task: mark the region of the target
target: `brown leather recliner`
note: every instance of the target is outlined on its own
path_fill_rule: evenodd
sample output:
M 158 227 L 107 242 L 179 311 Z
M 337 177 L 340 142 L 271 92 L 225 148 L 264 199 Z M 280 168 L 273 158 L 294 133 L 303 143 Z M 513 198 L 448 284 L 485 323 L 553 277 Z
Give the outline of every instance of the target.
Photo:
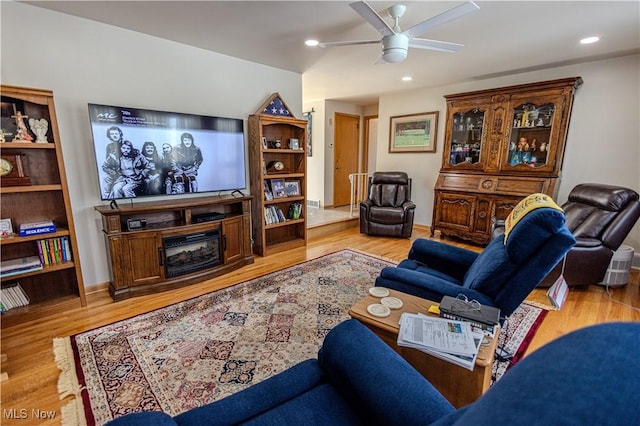
M 411 194 L 411 180 L 405 172 L 375 172 L 368 182 L 368 198 L 360 203 L 360 232 L 369 235 L 400 237 L 406 238 L 411 237 L 415 211 L 415 204 L 410 200 Z
M 609 185 L 590 183 L 577 185 L 570 193 L 568 200 L 562 207 L 565 213 L 567 226 L 577 240 L 577 244 L 567 254 L 564 269 L 564 278 L 570 286 L 577 286 L 601 283 L 604 277 L 614 253 L 620 246 L 640 216 L 640 205 L 638 193 L 628 188 Z M 545 287 L 551 286 L 562 271 L 562 262 L 560 262 L 539 285 Z

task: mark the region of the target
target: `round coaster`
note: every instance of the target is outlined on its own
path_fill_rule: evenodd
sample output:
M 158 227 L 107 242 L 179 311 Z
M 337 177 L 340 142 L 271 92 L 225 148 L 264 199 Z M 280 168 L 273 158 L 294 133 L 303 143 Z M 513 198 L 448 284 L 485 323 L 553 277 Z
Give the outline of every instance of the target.
M 380 300 L 381 304 L 391 309 L 400 309 L 403 305 L 403 301 L 395 297 L 385 297 Z
M 385 297 L 389 295 L 389 291 L 387 288 L 381 287 L 370 287 L 369 292 L 372 296 L 377 297 L 381 297 L 379 298 Z
M 381 304 L 372 304 L 367 307 L 367 312 L 372 315 L 376 317 L 384 317 L 389 316 L 391 312 L 389 308 Z

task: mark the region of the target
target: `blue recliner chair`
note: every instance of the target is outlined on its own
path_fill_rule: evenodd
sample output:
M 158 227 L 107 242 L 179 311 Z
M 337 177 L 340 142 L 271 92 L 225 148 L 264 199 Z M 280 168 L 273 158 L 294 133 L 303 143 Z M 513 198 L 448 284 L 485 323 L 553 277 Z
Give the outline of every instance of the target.
M 412 244 L 408 257 L 397 266 L 384 268 L 374 284 L 438 302 L 446 295 L 456 297 L 461 294 L 482 304 L 500 308 L 502 316 L 509 316 L 525 299 L 575 244 L 576 240 L 565 225 L 565 217 L 561 209 L 546 194 L 532 194 L 521 201 L 507 218 L 508 232 L 494 240 L 480 253 L 432 240 L 418 239 Z
M 223 399 L 173 417 L 159 412 L 145 412 L 126 415 L 109 422 L 110 426 L 215 425 L 323 426 L 358 425 L 412 426 L 417 425 L 560 425 L 640 425 L 640 406 L 637 402 L 637 394 L 640 387 L 640 323 L 608 323 L 579 330 L 546 345 L 516 364 L 484 395 L 475 402 L 457 410 L 427 381 L 402 358 L 367 328 L 355 320 L 347 320 L 334 328 L 326 337 L 317 359 L 308 360 L 264 381 Z

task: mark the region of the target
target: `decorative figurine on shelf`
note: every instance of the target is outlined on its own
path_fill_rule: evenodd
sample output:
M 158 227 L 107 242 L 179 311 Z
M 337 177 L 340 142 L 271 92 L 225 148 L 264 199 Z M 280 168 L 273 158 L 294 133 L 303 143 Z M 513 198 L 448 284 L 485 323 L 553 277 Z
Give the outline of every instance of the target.
M 28 116 L 24 115 L 19 111 L 16 114 L 11 116 L 11 118 L 15 118 L 16 122 L 17 128 L 16 134 L 13 140 L 14 142 L 21 141 L 33 141 L 33 137 L 29 134 L 25 124 L 24 123 L 23 119 L 28 118 Z
M 48 125 L 49 127 L 47 120 L 43 118 L 39 119 L 30 118 L 28 122 L 30 127 L 32 131 L 36 136 L 35 143 L 48 143 L 47 137 Z
M 5 133 L 4 129 L 0 129 L 0 143 L 2 143 L 6 142 L 6 140 L 4 134 Z

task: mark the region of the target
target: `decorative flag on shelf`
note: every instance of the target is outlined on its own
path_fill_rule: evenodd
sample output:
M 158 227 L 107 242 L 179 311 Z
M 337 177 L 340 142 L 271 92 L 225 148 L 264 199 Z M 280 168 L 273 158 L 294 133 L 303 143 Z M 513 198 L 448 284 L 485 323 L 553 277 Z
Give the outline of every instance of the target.
M 290 112 L 283 102 L 279 96 L 277 96 L 270 102 L 268 106 L 264 108 L 263 113 L 266 114 L 280 116 L 288 116 L 286 117 L 292 116 Z
M 285 102 L 280 96 L 279 93 L 275 92 L 259 107 L 255 114 L 260 115 L 258 114 L 284 117 L 295 118 L 295 116 Z

